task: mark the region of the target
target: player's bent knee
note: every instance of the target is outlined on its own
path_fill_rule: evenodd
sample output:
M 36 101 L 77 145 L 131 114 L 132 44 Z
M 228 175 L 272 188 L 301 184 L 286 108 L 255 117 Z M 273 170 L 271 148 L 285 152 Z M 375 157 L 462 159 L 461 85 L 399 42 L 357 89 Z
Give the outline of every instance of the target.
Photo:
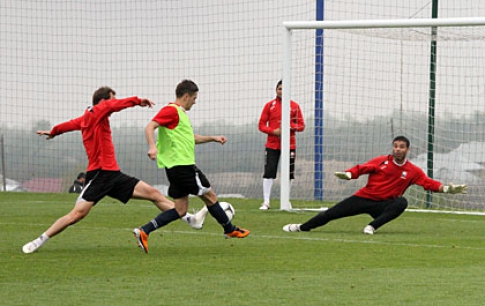
M 205 205 L 211 206 L 217 202 L 218 201 L 217 196 L 215 192 L 212 188 L 209 188 L 208 191 L 203 194 L 199 196 L 203 201 Z
M 71 225 L 72 225 L 80 221 L 87 215 L 89 211 L 77 210 L 79 211 L 74 211 L 68 214 L 67 216 L 68 224 Z
M 407 200 L 403 197 L 400 197 L 396 199 L 395 204 L 396 209 L 403 211 L 407 208 L 408 204 Z

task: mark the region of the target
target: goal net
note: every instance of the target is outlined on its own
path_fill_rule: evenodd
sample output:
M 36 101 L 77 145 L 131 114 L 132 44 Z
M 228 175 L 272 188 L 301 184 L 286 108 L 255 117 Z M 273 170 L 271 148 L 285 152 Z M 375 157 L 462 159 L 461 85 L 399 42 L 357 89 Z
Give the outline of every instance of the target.
M 290 193 L 288 180 L 281 181 L 281 209 L 325 206 L 325 201 L 335 202 L 349 196 L 366 184 L 367 175 L 356 180 L 342 181 L 334 177 L 333 173 L 367 161 L 375 156 L 391 154 L 393 137 L 403 135 L 411 140 L 411 149 L 408 158 L 435 179 L 445 183 L 466 184 L 470 187 L 466 195 L 430 194 L 417 185 L 409 188 L 405 195 L 411 207 L 471 211 L 485 211 L 485 205 L 482 200 L 485 193 L 485 110 L 483 99 L 485 92 L 485 57 L 483 53 L 485 46 L 485 18 L 450 18 L 446 19 L 415 19 L 302 22 L 284 22 L 285 42 L 283 104 L 288 106 L 289 95 L 305 102 L 307 125 L 306 131 L 297 135 L 297 178 L 292 184 Z M 290 205 L 287 200 L 301 198 L 311 193 L 316 201 Z M 289 169 L 287 161 L 281 172 Z
M 282 78 L 283 40 L 283 22 L 289 20 L 314 20 L 320 4 L 324 5 L 324 20 L 339 20 L 423 18 L 431 15 L 432 3 L 416 0 L 396 2 L 381 0 L 288 0 L 126 1 L 114 0 L 80 1 L 0 1 L 0 135 L 1 157 L 0 190 L 25 190 L 31 192 L 66 192 L 79 172 L 86 170 L 87 161 L 79 132 L 68 133 L 49 141 L 36 135 L 36 130 L 47 130 L 56 124 L 79 116 L 91 103 L 92 92 L 100 86 L 112 86 L 120 98 L 135 95 L 152 99 L 156 104 L 153 109 L 135 107 L 112 115 L 110 121 L 118 162 L 123 171 L 165 191 L 168 182 L 165 176 L 147 156 L 147 147 L 143 129 L 161 107 L 174 99 L 174 87 L 184 78 L 193 79 L 200 87 L 198 102 L 189 113 L 195 132 L 204 135 L 225 135 L 229 141 L 223 146 L 213 143 L 196 146 L 197 163 L 207 176 L 220 197 L 241 197 L 263 200 L 262 181 L 266 135 L 258 131 L 258 119 L 265 103 L 275 98 L 275 85 Z M 376 29 L 325 29 L 319 46 L 315 44 L 315 29 L 291 30 L 291 98 L 300 104 L 307 126 L 305 131 L 297 134 L 296 177 L 288 197 L 294 208 L 328 206 L 354 192 L 366 181 L 341 182 L 332 174 L 377 155 L 390 152 L 392 135 L 405 134 L 411 139 L 411 159 L 426 170 L 428 166 L 429 110 L 430 27 Z M 481 102 L 484 91 L 482 76 L 484 69 L 482 27 L 438 27 L 437 32 L 433 158 L 433 176 L 446 182 L 469 183 L 470 190 L 467 196 L 433 195 L 432 206 L 481 211 L 483 122 L 484 108 Z M 485 5 L 480 1 L 471 2 L 440 0 L 439 17 L 485 16 Z M 419 188 L 411 188 L 409 197 L 415 207 L 426 207 L 426 194 Z M 280 170 L 271 195 L 272 208 L 277 207 L 281 191 Z M 316 73 L 315 54 L 317 48 L 321 57 L 320 72 Z M 315 95 L 320 95 L 323 103 L 316 103 Z

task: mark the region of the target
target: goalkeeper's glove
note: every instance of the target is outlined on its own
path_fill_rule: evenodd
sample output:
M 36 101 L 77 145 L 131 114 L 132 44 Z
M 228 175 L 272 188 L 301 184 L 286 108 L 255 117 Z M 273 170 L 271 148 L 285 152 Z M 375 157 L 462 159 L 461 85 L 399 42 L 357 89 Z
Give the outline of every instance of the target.
M 451 183 L 448 185 L 443 187 L 443 191 L 444 193 L 457 194 L 461 193 L 462 194 L 466 194 L 467 192 L 468 186 L 463 184 L 461 185 L 454 185 Z
M 350 180 L 352 177 L 352 176 L 351 172 L 335 172 L 334 175 L 340 179 Z

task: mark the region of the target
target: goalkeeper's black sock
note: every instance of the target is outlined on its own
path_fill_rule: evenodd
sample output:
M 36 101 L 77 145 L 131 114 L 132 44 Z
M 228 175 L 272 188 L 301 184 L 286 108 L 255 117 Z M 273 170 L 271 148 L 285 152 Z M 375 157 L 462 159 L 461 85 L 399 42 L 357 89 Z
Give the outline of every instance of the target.
M 300 229 L 302 231 L 310 231 L 310 230 L 324 225 L 328 223 L 329 221 L 327 211 L 322 211 L 324 212 L 320 212 L 305 223 L 301 224 Z
M 235 229 L 235 227 L 228 218 L 226 214 L 222 208 L 221 207 L 218 201 L 213 205 L 211 206 L 207 206 L 209 213 L 216 219 L 219 224 L 221 224 L 224 229 L 225 234 L 226 233 L 233 232 Z

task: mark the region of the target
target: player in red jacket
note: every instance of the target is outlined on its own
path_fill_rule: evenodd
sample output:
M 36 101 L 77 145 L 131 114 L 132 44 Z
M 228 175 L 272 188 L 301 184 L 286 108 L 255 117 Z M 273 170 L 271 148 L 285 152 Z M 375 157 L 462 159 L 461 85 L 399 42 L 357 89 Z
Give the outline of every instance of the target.
M 276 98 L 266 103 L 262 111 L 259 121 L 259 130 L 267 135 L 267 139 L 265 147 L 265 161 L 263 179 L 263 202 L 260 209 L 265 210 L 270 209 L 270 198 L 272 186 L 277 173 L 277 169 L 281 153 L 281 134 L 282 92 L 282 81 L 277 82 L 276 91 Z M 296 151 L 296 132 L 302 132 L 305 128 L 305 124 L 300 107 L 296 101 L 290 101 L 290 180 L 294 179 Z
M 114 90 L 108 87 L 101 87 L 93 93 L 93 105 L 87 108 L 82 116 L 54 126 L 51 131 L 37 131 L 37 135 L 46 135 L 48 140 L 67 132 L 80 130 L 88 159 L 86 179 L 87 183 L 77 199 L 74 207 L 69 213 L 55 221 L 40 237 L 24 245 L 22 249 L 23 253 L 32 253 L 42 246 L 46 241 L 82 219 L 90 212 L 91 208 L 105 196 L 109 196 L 125 203 L 131 198 L 150 200 L 162 211 L 174 208 L 174 203 L 165 197 L 156 189 L 144 182 L 121 172 L 115 157 L 115 151 L 112 139 L 109 118 L 112 113 L 134 106 L 151 107 L 154 103 L 148 99 L 133 97 L 122 99 L 116 99 Z
M 360 189 L 353 195 L 345 199 L 329 209 L 321 212 L 303 224 L 288 224 L 283 227 L 284 231 L 291 232 L 308 231 L 326 224 L 332 220 L 362 214 L 368 214 L 374 219 L 364 228 L 363 233 L 372 235 L 380 227 L 401 215 L 407 207 L 407 200 L 402 196 L 408 187 L 412 185 L 418 185 L 429 191 L 454 194 L 467 192 L 467 185 L 445 185 L 428 177 L 420 168 L 410 162 L 406 157 L 409 151 L 410 142 L 405 136 L 398 136 L 393 141 L 393 150 L 392 155 L 381 156 L 374 158 L 363 164 L 350 168 L 344 172 L 336 172 L 335 174 L 338 178 L 347 180 L 356 179 L 361 175 L 368 174 L 368 180 L 366 186 Z

